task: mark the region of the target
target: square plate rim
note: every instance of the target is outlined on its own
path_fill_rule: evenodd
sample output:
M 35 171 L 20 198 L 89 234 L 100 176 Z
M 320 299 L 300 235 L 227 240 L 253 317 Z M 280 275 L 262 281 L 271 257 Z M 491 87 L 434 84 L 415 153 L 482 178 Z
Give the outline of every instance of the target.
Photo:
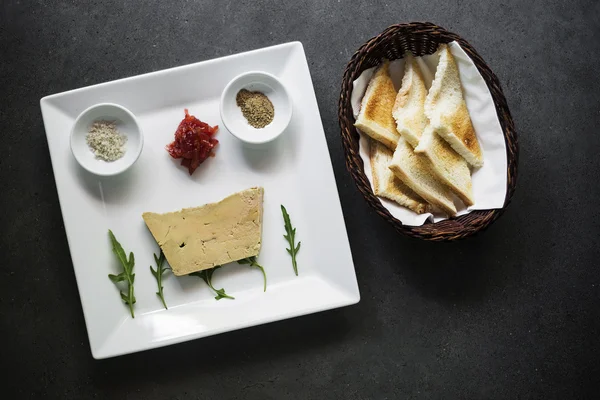
M 348 244 L 349 256 L 352 261 L 353 286 L 350 292 L 344 292 L 345 296 L 339 298 L 340 300 L 336 302 L 323 303 L 319 306 L 264 318 L 259 321 L 250 321 L 235 324 L 208 332 L 199 332 L 185 336 L 169 339 L 159 343 L 152 342 L 144 344 L 126 351 L 114 351 L 106 350 L 104 344 L 110 343 L 110 340 L 95 347 L 92 344 L 88 321 L 92 316 L 85 312 L 85 307 L 81 292 L 79 295 L 83 311 L 88 340 L 93 358 L 101 359 L 128 354 L 171 345 L 223 333 L 298 317 L 356 304 L 360 301 L 360 292 L 350 245 L 339 192 L 336 186 L 337 202 L 336 206 L 341 214 L 344 228 L 345 240 Z M 44 96 L 40 100 L 40 105 L 47 141 L 51 134 L 46 127 L 49 112 L 56 111 L 61 112 L 59 108 L 52 104 L 52 100 L 99 88 L 126 82 L 173 73 L 196 67 L 201 64 L 208 65 L 218 62 L 229 61 L 252 54 L 271 51 L 288 47 L 291 49 L 298 48 L 307 66 L 308 75 L 321 126 L 320 112 L 314 91 L 314 86 L 303 45 L 299 40 L 278 44 L 182 65 L 90 85 Z M 69 253 L 76 281 L 78 280 L 71 252 L 71 241 L 67 232 L 65 215 L 59 194 L 59 205 L 69 248 Z M 49 152 L 58 195 L 59 189 L 59 178 L 55 172 L 55 162 L 49 145 Z M 330 167 L 333 171 L 333 165 L 330 154 L 327 155 Z M 113 333 L 123 325 L 119 324 Z M 328 148 L 326 140 L 324 145 Z
M 43 96 L 40 100 L 40 107 L 54 99 L 73 94 L 79 93 L 87 90 L 99 88 L 128 81 L 132 81 L 136 80 L 175 72 L 198 66 L 200 64 L 207 65 L 221 61 L 230 60 L 237 58 L 242 57 L 251 53 L 256 54 L 260 52 L 265 52 L 281 48 L 298 46 L 306 59 L 303 43 L 297 40 L 288 42 L 277 44 L 236 53 L 198 61 L 186 64 L 153 71 L 102 82 Z M 48 135 L 46 130 L 46 137 Z

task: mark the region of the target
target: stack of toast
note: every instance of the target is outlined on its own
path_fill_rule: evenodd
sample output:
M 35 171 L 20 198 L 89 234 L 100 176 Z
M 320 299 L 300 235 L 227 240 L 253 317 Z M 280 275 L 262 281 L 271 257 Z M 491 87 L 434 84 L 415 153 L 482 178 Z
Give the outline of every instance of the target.
M 483 156 L 465 103 L 457 65 L 447 45 L 441 45 L 439 51 L 439 62 L 431 88 L 427 89 L 417 60 L 410 54 L 405 55 L 405 70 L 400 89 L 396 91 L 389 73 L 389 60 L 384 60 L 374 73 L 368 85 L 355 126 L 370 137 L 370 157 L 374 191 L 377 196 L 389 199 L 419 214 L 436 211 L 452 216 L 457 213 L 455 198 L 459 199 L 466 207 L 474 204 L 471 174 L 471 169 L 483 166 Z

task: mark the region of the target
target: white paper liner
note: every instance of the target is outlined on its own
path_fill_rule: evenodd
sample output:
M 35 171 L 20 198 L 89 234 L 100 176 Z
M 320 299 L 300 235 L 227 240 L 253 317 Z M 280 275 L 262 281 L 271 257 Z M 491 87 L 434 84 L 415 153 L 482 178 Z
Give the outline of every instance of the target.
M 504 138 L 491 94 L 483 78 L 472 61 L 457 42 L 451 42 L 449 48 L 457 63 L 466 103 L 483 155 L 484 163 L 483 167 L 473 170 L 472 175 L 473 192 L 475 204 L 467 208 L 459 201 L 455 201 L 459 216 L 473 211 L 503 208 L 507 187 L 507 158 Z M 427 219 L 436 223 L 448 218 L 444 215 L 418 214 L 389 200 L 381 198 L 382 205 L 389 210 L 392 215 L 406 225 L 413 226 L 423 225 Z M 355 119 L 358 115 L 361 101 L 374 71 L 375 67 L 364 71 L 353 83 L 351 102 Z M 416 58 L 421 69 L 426 86 L 430 88 L 438 64 L 439 54 L 434 54 Z M 368 136 L 359 131 L 360 137 L 359 146 L 366 176 L 372 184 L 372 175 L 369 157 L 369 145 Z M 397 91 L 400 88 L 404 70 L 404 58 L 390 62 L 390 74 Z

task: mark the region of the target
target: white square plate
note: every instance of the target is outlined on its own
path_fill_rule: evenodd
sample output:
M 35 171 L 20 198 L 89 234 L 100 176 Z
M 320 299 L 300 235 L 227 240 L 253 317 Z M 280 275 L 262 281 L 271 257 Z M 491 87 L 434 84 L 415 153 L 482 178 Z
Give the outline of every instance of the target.
M 307 62 L 301 42 L 295 42 L 83 88 L 42 98 L 41 106 L 61 207 L 93 356 L 99 359 L 153 348 L 356 303 L 360 297 L 334 176 Z M 236 299 L 216 301 L 206 284 L 198 277 L 176 277 L 169 273 L 164 275 L 164 293 L 169 309 L 164 310 L 156 293 L 156 283 L 148 268 L 154 264 L 153 255 L 158 249 L 141 216 L 144 211 L 165 212 L 203 205 L 252 186 L 262 186 L 265 190 L 262 250 L 259 259 L 269 275 L 267 291 L 262 291 L 262 276 L 259 270 L 234 263 L 214 272 L 213 286 L 224 289 Z M 237 75 L 250 70 L 262 70 L 277 76 L 288 89 L 293 103 L 293 117 L 285 133 L 265 149 L 248 149 L 226 131 L 219 116 L 219 97 L 226 84 Z M 70 152 L 69 133 L 77 115 L 90 105 L 110 101 L 126 107 L 136 115 L 144 133 L 145 145 L 139 160 L 130 170 L 116 177 L 100 178 L 89 174 L 78 165 Z M 173 140 L 175 130 L 184 116 L 184 108 L 188 108 L 191 114 L 212 125 L 218 124 L 216 156 L 208 159 L 190 178 L 186 169 L 168 155 L 164 147 Z M 135 253 L 135 319 L 131 317 L 116 288 L 106 275 L 120 270 L 106 233 L 111 228 L 126 251 Z M 298 256 L 299 277 L 295 277 L 287 251 L 280 205 L 285 205 L 297 230 L 297 239 L 303 243 Z

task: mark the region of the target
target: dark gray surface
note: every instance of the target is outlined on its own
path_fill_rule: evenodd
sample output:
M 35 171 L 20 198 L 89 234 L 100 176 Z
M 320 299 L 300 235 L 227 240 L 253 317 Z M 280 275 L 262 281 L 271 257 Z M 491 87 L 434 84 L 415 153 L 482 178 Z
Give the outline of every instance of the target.
M 2 253 L 0 284 L 0 363 L 3 398 L 107 398 L 152 399 L 203 398 L 275 399 L 339 398 L 344 399 L 448 398 L 580 398 L 594 395 L 599 381 L 600 283 L 598 233 L 600 85 L 600 3 L 596 1 L 415 1 L 361 2 L 281 1 L 205 2 L 182 1 L 118 1 L 40 1 L 2 2 L 0 20 L 1 153 L 0 162 L 0 246 Z M 97 83 L 293 40 L 304 42 L 337 180 L 362 296 L 356 306 L 105 361 L 92 360 L 62 221 L 39 106 L 41 96 Z M 466 241 L 450 244 L 431 244 L 400 237 L 367 206 L 345 169 L 336 114 L 341 75 L 349 56 L 365 41 L 393 23 L 428 19 L 466 38 L 488 62 L 502 82 L 518 130 L 521 148 L 518 188 L 510 209 L 487 232 Z

